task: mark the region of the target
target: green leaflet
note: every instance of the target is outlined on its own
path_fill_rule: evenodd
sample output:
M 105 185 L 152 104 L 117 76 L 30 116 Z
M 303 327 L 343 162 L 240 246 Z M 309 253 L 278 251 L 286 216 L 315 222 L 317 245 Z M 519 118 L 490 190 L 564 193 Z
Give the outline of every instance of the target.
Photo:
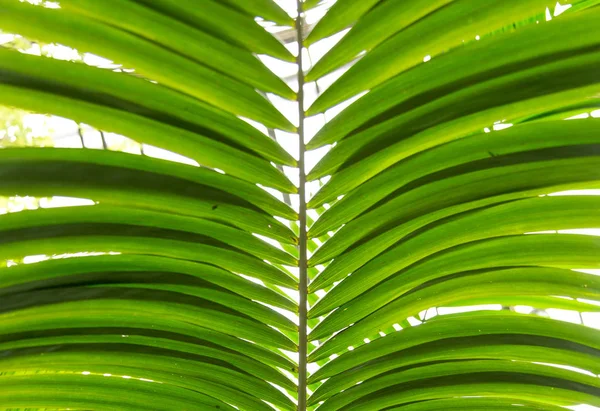
M 534 232 L 595 227 L 600 226 L 597 213 L 600 208 L 600 200 L 595 197 L 566 196 L 568 197 L 538 197 L 510 202 L 462 214 L 426 227 L 411 233 L 401 226 L 396 231 L 396 243 L 375 258 L 362 260 L 366 264 L 355 272 L 337 289 L 332 290 L 311 309 L 311 316 L 323 315 L 332 307 L 330 301 L 334 301 L 341 296 L 347 301 L 359 295 L 385 278 L 427 258 L 459 246 L 493 238 L 500 238 Z M 377 304 L 364 295 L 373 309 Z M 504 222 L 498 226 L 497 221 Z
M 586 87 L 598 81 L 585 75 L 576 80 L 558 83 L 552 80 L 559 76 L 593 70 L 599 65 L 597 53 L 591 53 L 536 67 L 468 87 L 400 115 L 396 116 L 376 126 L 342 141 L 338 149 L 337 145 L 315 171 L 316 176 L 335 170 L 342 171 L 335 182 L 344 189 L 349 190 L 397 162 L 415 153 L 449 141 L 491 129 L 499 121 L 511 121 L 515 118 L 531 115 L 532 109 L 538 112 L 545 107 L 527 107 L 527 103 L 536 103 L 538 99 L 546 97 L 545 104 L 556 104 L 552 99 L 552 94 L 561 93 Z M 324 192 L 312 199 L 311 204 L 321 204 L 324 196 L 329 199 L 335 198 L 336 193 Z M 585 95 L 579 94 L 580 101 L 562 101 L 563 106 L 567 104 L 588 102 Z M 429 138 L 427 143 L 423 144 L 423 124 L 427 124 L 426 132 Z M 503 94 L 491 99 L 488 93 L 501 90 Z M 348 187 L 348 177 L 353 174 L 357 181 Z M 462 123 L 463 129 L 460 135 L 455 130 L 456 123 Z M 355 173 L 359 170 L 366 174 L 360 177 Z M 330 191 L 331 187 L 324 186 L 324 190 Z M 371 166 L 374 170 L 368 170 L 367 165 Z M 441 134 L 446 134 L 441 138 L 436 136 Z
M 505 375 L 501 375 L 498 383 L 494 379 L 488 380 L 477 380 L 478 374 L 462 378 L 449 377 L 440 381 L 440 386 L 434 386 L 427 390 L 420 389 L 417 384 L 408 384 L 407 389 L 403 392 L 391 389 L 376 398 L 366 400 L 348 407 L 348 411 L 361 409 L 375 410 L 394 405 L 400 405 L 417 401 L 458 396 L 473 396 L 477 393 L 482 393 L 489 396 L 539 402 L 550 405 L 561 406 L 573 405 L 584 403 L 598 405 L 597 390 L 581 385 L 571 388 L 574 384 L 566 383 L 562 386 L 554 379 L 528 376 L 513 378 L 514 382 L 508 381 Z
M 588 8 L 594 7 L 600 4 L 598 0 L 582 0 L 573 5 L 573 7 L 572 7 L 568 10 L 567 11 L 572 13 L 573 12 L 584 10 Z
M 483 381 L 497 377 L 505 376 L 514 380 L 518 380 L 524 376 L 534 376 L 547 377 L 553 387 L 576 391 L 578 387 L 583 392 L 595 393 L 600 386 L 597 377 L 581 374 L 575 371 L 566 370 L 532 363 L 501 360 L 474 360 L 421 366 L 367 381 L 338 395 L 343 401 L 330 400 L 323 406 L 323 410 L 338 410 L 343 403 L 360 404 L 368 408 L 373 407 L 370 403 L 377 400 L 368 395 L 383 389 L 417 382 L 426 383 L 431 380 L 434 385 L 436 379 L 452 376 L 456 380 L 461 379 L 465 382 L 469 381 L 469 373 Z M 546 397 L 546 398 L 533 397 L 529 398 L 532 402 L 551 403 L 559 398 Z M 562 404 L 562 399 L 554 403 L 555 405 Z M 502 388 L 504 384 L 500 383 L 498 388 Z M 522 378 L 525 383 L 527 378 Z M 573 389 L 574 384 L 577 388 Z
M 539 190 L 526 191 L 490 197 L 442 209 L 413 219 L 377 236 L 345 253 L 338 257 L 326 267 L 311 285 L 311 292 L 326 287 L 343 278 L 375 257 L 404 238 L 421 229 L 430 225 L 434 226 L 438 222 L 466 212 L 482 209 L 495 205 L 518 200 L 522 200 L 539 196 L 543 193 L 588 187 L 589 183 L 550 187 Z
M 106 204 L 171 212 L 176 214 L 207 218 L 234 225 L 252 233 L 258 233 L 288 243 L 296 243 L 296 237 L 286 226 L 271 216 L 276 215 L 294 218 L 295 212 L 256 186 L 204 168 L 199 168 L 146 157 L 106 151 L 36 148 L 0 150 L 0 168 L 3 178 L 0 182 L 0 191 L 5 195 L 27 195 L 48 196 L 57 195 L 87 198 Z
M 475 270 L 506 267 L 531 266 L 551 267 L 571 269 L 585 267 L 594 268 L 598 266 L 592 256 L 596 253 L 599 243 L 598 238 L 582 235 L 563 235 L 541 234 L 539 235 L 511 236 L 467 244 L 453 249 L 448 252 L 438 254 L 434 257 L 411 267 L 380 287 L 397 291 L 394 287 L 398 283 L 415 285 L 447 275 L 462 273 Z M 354 326 L 338 334 L 323 344 L 312 354 L 321 358 L 335 353 L 340 349 L 357 343 Z
M 182 240 L 189 234 L 207 237 L 236 248 L 245 252 L 280 264 L 295 265 L 296 261 L 292 256 L 280 250 L 275 248 L 246 232 L 207 220 L 183 216 L 179 216 L 147 210 L 134 210 L 127 208 L 98 205 L 90 207 L 63 208 L 29 211 L 11 214 L 0 220 L 0 231 L 13 242 L 29 238 L 33 236 L 40 238 L 52 236 L 70 235 L 76 233 L 83 235 L 96 232 L 104 225 L 115 227 L 113 232 L 121 231 L 117 226 L 122 226 L 125 232 L 135 233 L 137 228 L 142 232 L 155 233 L 160 236 L 159 230 L 163 230 L 166 237 L 177 238 L 180 233 Z
M 142 409 L 152 409 L 166 411 L 183 406 L 191 408 L 199 406 L 209 409 L 218 407 L 229 411 L 236 409 L 210 396 L 183 388 L 175 387 L 170 384 L 161 384 L 142 381 L 143 375 L 138 374 L 135 378 L 108 378 L 101 374 L 96 375 L 52 374 L 35 374 L 4 377 L 0 378 L 0 401 L 8 407 L 58 407 L 62 410 L 66 407 L 80 407 L 85 409 L 94 408 L 130 411 Z M 216 384 L 204 384 L 214 389 Z M 36 387 L 35 392 L 31 390 L 32 385 Z
M 54 305 L 67 307 L 71 304 L 76 307 L 80 304 L 85 309 L 95 310 L 94 303 L 101 307 L 107 302 L 118 303 L 122 308 L 133 307 L 132 303 L 137 303 L 149 312 L 159 314 L 152 306 L 161 303 L 171 310 L 175 321 L 187 321 L 194 312 L 199 318 L 192 323 L 216 330 L 218 321 L 228 321 L 231 325 L 221 329 L 230 336 L 235 334 L 230 327 L 237 327 L 240 337 L 271 347 L 293 350 L 293 342 L 268 326 L 271 325 L 290 330 L 294 324 L 286 324 L 284 317 L 278 318 L 276 313 L 268 314 L 260 310 L 261 306 L 228 293 L 192 287 L 144 284 L 100 284 L 89 287 L 63 287 L 60 291 L 50 290 L 38 290 L 20 294 L 19 293 L 3 298 L 7 301 L 3 310 L 34 310 L 42 306 Z
M 423 401 L 406 405 L 397 408 L 395 407 L 390 409 L 395 410 L 401 408 L 405 411 L 423 411 L 444 409 L 445 410 L 462 410 L 481 409 L 497 411 L 504 411 L 508 409 L 535 411 L 533 410 L 559 411 L 564 408 L 548 404 L 543 404 L 532 401 L 526 401 L 520 398 L 517 402 L 515 398 L 486 398 L 464 397 L 462 398 L 453 398 Z
M 17 334 L 0 334 L 3 342 L 17 347 L 22 346 L 27 347 L 30 343 L 35 346 L 35 338 L 43 338 L 43 342 L 55 338 L 61 341 L 70 341 L 76 336 L 89 336 L 93 338 L 98 335 L 115 335 L 119 338 L 127 338 L 134 336 L 150 338 L 161 343 L 155 338 L 186 342 L 201 346 L 212 347 L 228 352 L 246 356 L 262 363 L 265 367 L 278 368 L 291 371 L 295 370 L 295 364 L 278 352 L 257 345 L 226 334 L 220 331 L 213 331 L 207 328 L 194 326 L 185 322 L 176 321 L 172 317 L 171 321 L 161 321 L 152 326 L 152 319 L 145 314 L 127 316 L 125 311 L 120 315 L 128 318 L 122 322 L 113 316 L 105 316 L 103 321 L 97 324 L 92 320 L 87 322 L 84 316 L 75 320 L 77 323 L 70 327 L 45 327 L 41 322 L 29 329 L 23 329 Z M 5 315 L 17 320 L 11 322 L 16 331 L 19 326 L 32 319 L 23 318 L 22 312 Z M 62 319 L 57 316 L 57 323 L 68 323 L 64 313 Z M 60 313 L 61 309 L 55 307 L 54 311 Z M 45 311 L 38 308 L 42 315 Z M 36 311 L 30 309 L 29 313 Z M 117 305 L 114 310 L 119 310 Z
M 93 232 L 86 234 L 67 233 L 68 235 L 51 238 L 37 238 L 5 243 L 0 252 L 1 259 L 21 259 L 29 255 L 28 251 L 34 247 L 39 254 L 54 255 L 70 254 L 82 252 L 99 252 L 103 253 L 118 252 L 130 254 L 142 254 L 189 260 L 204 263 L 209 263 L 230 271 L 247 275 L 264 281 L 271 284 L 291 288 L 296 288 L 295 278 L 256 257 L 235 251 L 210 242 L 203 243 L 153 236 L 143 232 L 134 232 L 130 234 L 122 231 L 117 231 L 113 234 L 102 232 Z
M 287 15 L 273 0 L 248 0 L 243 2 L 239 2 L 235 0 L 222 0 L 233 8 L 237 8 L 246 12 L 252 17 L 259 16 L 267 20 L 270 20 L 281 25 L 294 26 L 294 20 Z
M 456 0 L 437 0 L 424 3 L 417 0 L 391 0 L 383 3 L 374 8 L 368 13 L 360 18 L 347 34 L 324 56 L 319 60 L 307 75 L 309 81 L 316 80 L 349 62 L 360 54 L 363 50 L 370 51 L 397 33 L 406 29 L 432 13 L 441 13 L 441 9 Z M 597 4 L 597 0 L 585 1 L 572 1 L 572 7 L 566 11 L 570 13 L 590 7 Z M 543 15 L 543 7 L 538 10 L 537 16 Z M 550 11 L 556 6 L 548 3 Z M 516 28 L 511 23 L 509 30 Z M 467 40 L 473 42 L 474 38 Z M 536 22 L 541 20 L 536 18 Z
M 309 10 L 319 5 L 322 1 L 323 0 L 307 0 L 303 2 L 304 11 L 305 10 Z
M 587 13 L 576 13 L 546 25 L 527 27 L 515 33 L 508 33 L 489 39 L 490 44 L 478 42 L 438 57 L 434 60 L 399 75 L 371 91 L 326 125 L 309 144 L 309 148 L 316 148 L 323 144 L 337 141 L 368 121 L 407 100 L 421 97 L 416 102 L 411 100 L 410 108 L 416 103 L 422 104 L 456 90 L 474 82 L 489 80 L 499 76 L 534 67 L 539 64 L 552 62 L 557 58 L 572 57 L 594 47 L 600 40 L 599 33 L 595 24 L 597 10 Z M 568 37 L 560 36 L 556 33 L 570 33 Z
M 331 211 L 325 212 L 310 229 L 311 236 L 318 236 L 342 224 L 408 184 L 433 172 L 487 158 L 547 147 L 566 145 L 579 141 L 596 142 L 595 130 L 600 123 L 594 118 L 586 122 L 574 122 L 554 121 L 548 124 L 526 124 L 499 132 L 487 133 L 479 133 L 446 143 L 443 139 L 436 145 L 433 133 L 426 133 L 406 140 L 402 148 L 403 157 L 417 152 L 416 154 L 398 162 L 378 175 L 358 187 L 332 206 Z M 448 132 L 447 128 L 442 128 L 434 135 L 440 135 L 446 131 L 446 136 L 461 138 L 456 134 Z M 565 133 L 573 136 L 567 142 L 564 138 Z M 552 98 L 568 98 L 563 93 Z M 593 92 L 590 87 L 582 95 Z
M 525 1 L 513 0 L 509 2 L 496 0 L 484 3 L 469 1 L 456 1 L 441 9 L 439 13 L 433 13 L 418 23 L 399 33 L 379 47 L 369 53 L 340 78 L 334 85 L 326 90 L 310 108 L 307 113 L 311 115 L 317 114 L 363 91 L 371 89 L 398 74 L 423 62 L 425 56 L 433 56 L 433 58 L 447 50 L 461 45 L 463 40 L 474 39 L 479 35 L 524 19 L 532 15 L 543 12 L 546 7 L 552 7 L 556 4 L 547 0 L 531 0 Z M 520 51 L 527 50 L 527 45 L 513 41 L 519 45 Z M 588 15 L 590 19 L 594 19 L 594 11 L 590 11 Z M 468 19 L 469 24 L 463 24 L 464 19 Z M 578 40 L 571 39 L 574 46 Z M 484 47 L 483 42 L 476 47 Z M 568 20 L 567 16 L 560 20 Z
M 338 0 L 331 8 L 329 12 L 321 19 L 308 36 L 305 41 L 305 45 L 308 46 L 324 38 L 332 35 L 344 29 L 354 23 L 372 7 L 376 5 L 379 0 Z M 310 82 L 310 77 L 306 79 Z
M 573 349 L 559 340 L 541 338 L 522 335 L 494 335 L 486 336 L 442 339 L 400 350 L 377 359 L 368 361 L 359 369 L 354 368 L 340 373 L 330 378 L 318 388 L 312 396 L 311 401 L 316 402 L 338 393 L 342 390 L 356 384 L 356 380 L 365 380 L 382 375 L 392 370 L 399 371 L 421 366 L 431 362 L 456 364 L 466 360 L 494 359 L 499 360 L 512 360 L 526 363 L 533 362 L 541 362 L 549 364 L 566 365 L 577 367 L 583 370 L 591 370 L 595 372 L 595 354 L 586 352 L 580 347 L 581 352 Z M 338 395 L 333 401 L 345 402 L 347 398 L 343 395 Z
M 282 173 L 267 162 L 237 149 L 201 136 L 197 134 L 126 112 L 53 94 L 10 86 L 0 85 L 0 97 L 10 96 L 16 107 L 44 112 L 49 110 L 56 114 L 71 118 L 110 131 L 129 135 L 144 143 L 153 145 L 189 156 L 205 167 L 218 168 L 233 176 L 252 181 L 252 176 L 268 186 L 279 189 L 284 192 L 295 192 L 296 188 Z
M 455 0 L 436 0 L 425 3 L 417 0 L 392 0 L 381 3 L 362 16 L 352 27 L 348 34 L 343 37 L 333 48 L 316 63 L 307 75 L 307 81 L 317 80 L 324 75 L 349 62 L 364 50 L 371 50 L 389 37 L 434 11 Z M 316 35 L 314 30 L 306 40 L 310 40 Z M 323 19 L 318 25 L 325 24 Z
M 492 127 L 492 122 L 487 111 L 491 109 L 497 115 L 501 113 L 504 119 L 510 118 L 512 103 L 549 94 L 587 86 L 597 80 L 583 75 L 571 84 L 552 84 L 557 76 L 578 73 L 582 70 L 593 72 L 600 64 L 600 54 L 582 56 L 505 77 L 500 78 L 478 85 L 472 89 L 467 88 L 454 95 L 447 96 L 412 112 L 393 118 L 394 127 L 385 126 L 387 130 L 394 130 L 396 141 L 390 146 L 391 133 L 370 133 L 370 137 L 378 135 L 377 141 L 365 142 L 364 150 L 353 153 L 343 153 L 350 156 L 345 162 L 344 166 L 311 201 L 311 206 L 317 206 L 336 197 L 342 192 L 348 192 L 364 182 L 409 156 L 440 144 L 483 131 L 485 126 Z M 448 133 L 447 127 L 458 118 L 469 124 L 460 134 Z M 430 126 L 427 130 L 427 139 L 419 132 L 423 129 L 419 124 L 437 114 L 437 119 L 429 120 Z M 489 93 L 502 90 L 503 94 L 493 100 L 487 97 Z M 397 131 L 403 129 L 410 130 L 404 133 Z M 526 111 L 518 115 L 525 115 Z M 440 139 L 434 138 L 443 135 Z
M 175 360 L 166 356 L 154 353 L 150 355 L 130 352 L 125 353 L 97 352 L 91 351 L 80 352 L 60 351 L 56 353 L 45 353 L 41 355 L 16 355 L 11 359 L 0 360 L 4 370 L 8 372 L 13 370 L 18 374 L 25 370 L 37 369 L 51 373 L 64 370 L 81 368 L 81 363 L 86 362 L 85 367 L 91 367 L 96 373 L 103 368 L 118 374 L 140 373 L 140 369 L 147 379 L 169 382 L 174 386 L 178 386 L 212 396 L 222 401 L 245 407 L 251 406 L 257 409 L 270 410 L 266 404 L 261 404 L 261 398 L 278 405 L 284 409 L 291 410 L 293 405 L 291 401 L 269 384 L 254 377 L 248 376 L 242 371 L 229 369 L 208 363 L 202 363 L 182 358 Z M 232 395 L 234 389 L 238 390 L 237 395 Z
M 63 163 L 72 169 L 79 163 L 102 166 L 113 167 L 153 174 L 155 175 L 146 179 L 157 179 L 162 175 L 174 178 L 178 181 L 170 181 L 168 185 L 154 184 L 164 191 L 175 188 L 185 191 L 184 183 L 193 183 L 206 186 L 203 192 L 214 194 L 209 189 L 218 190 L 243 199 L 270 214 L 290 219 L 294 219 L 298 216 L 290 207 L 282 203 L 264 191 L 249 183 L 220 174 L 205 168 L 199 168 L 144 156 L 131 155 L 119 152 L 92 150 L 78 150 L 55 148 L 13 148 L 0 151 L 1 164 L 5 167 L 4 174 L 23 164 L 30 164 L 30 168 L 37 162 L 46 165 L 52 165 L 58 170 Z M 105 170 L 97 174 L 110 174 L 109 170 Z M 87 178 L 97 177 L 93 172 Z M 195 192 L 195 197 L 200 197 L 200 192 Z
M 286 165 L 295 165 L 295 160 L 270 138 L 234 116 L 200 101 L 165 87 L 161 87 L 139 78 L 106 70 L 100 70 L 84 65 L 27 55 L 0 49 L 0 66 L 3 71 L 3 83 L 41 91 L 50 91 L 79 100 L 95 103 L 123 111 L 129 111 L 145 117 L 152 118 L 169 125 L 191 131 L 212 139 L 230 144 L 266 159 Z
M 228 5 L 223 2 L 212 0 L 203 0 L 202 7 L 198 7 L 194 0 L 183 0 L 175 3 L 167 0 L 141 0 L 147 7 L 151 7 L 214 36 L 258 54 L 265 54 L 291 62 L 295 61 L 294 56 L 280 43 L 254 21 L 254 16 L 245 15 L 231 6 L 239 5 L 232 2 Z M 290 20 L 278 11 L 278 15 L 282 16 L 282 20 L 285 24 L 289 24 Z M 295 95 L 289 95 L 290 89 L 285 85 L 286 95 L 293 99 Z
M 233 313 L 218 306 L 207 304 L 197 306 L 168 300 L 151 300 L 153 293 L 143 293 L 129 294 L 125 291 L 115 292 L 111 289 L 105 290 L 90 290 L 86 294 L 98 296 L 94 298 L 78 300 L 73 296 L 74 300 L 24 308 L 1 314 L 4 325 L 3 332 L 7 334 L 29 331 L 42 331 L 57 328 L 71 329 L 88 327 L 95 328 L 105 328 L 118 326 L 126 328 L 147 328 L 169 332 L 184 331 L 186 335 L 194 335 L 196 328 L 203 328 L 255 342 L 273 351 L 274 357 L 277 349 L 295 350 L 295 344 L 285 336 L 261 323 Z M 127 315 L 128 311 L 136 315 Z M 78 315 L 73 314 L 78 311 Z
M 246 116 L 273 127 L 293 131 L 294 127 L 263 97 L 252 88 L 196 63 L 131 34 L 103 24 L 91 19 L 61 11 L 33 6 L 29 4 L 16 2 L 3 4 L 3 11 L 0 17 L 0 26 L 5 30 L 20 33 L 31 38 L 47 42 L 60 42 L 84 51 L 93 52 L 115 61 L 127 67 L 134 67 L 139 73 L 167 86 L 171 87 L 237 115 Z
M 437 284 L 420 284 L 422 289 L 416 290 L 416 281 L 410 282 L 405 286 L 394 290 L 396 295 L 406 294 L 392 300 L 382 308 L 380 293 L 382 286 L 364 296 L 373 299 L 373 306 L 364 306 L 365 298 L 342 305 L 339 313 L 333 313 L 318 325 L 311 333 L 311 339 L 323 338 L 350 325 L 350 328 L 344 331 L 346 335 L 363 335 L 372 330 L 379 330 L 392 325 L 396 319 L 412 316 L 435 305 L 469 305 L 464 302 L 476 299 L 487 303 L 502 302 L 504 297 L 514 296 L 519 303 L 514 305 L 535 305 L 528 301 L 529 296 L 537 297 L 550 295 L 554 292 L 560 292 L 560 296 L 570 298 L 564 306 L 560 300 L 555 300 L 552 307 L 565 309 L 576 308 L 580 311 L 600 311 L 597 306 L 573 300 L 577 298 L 596 299 L 600 289 L 600 283 L 592 275 L 581 275 L 570 272 L 569 270 L 535 267 L 531 268 L 498 270 L 471 274 L 467 273 L 455 279 L 432 277 L 428 280 L 440 280 Z M 411 294 L 405 293 L 412 284 Z M 414 280 L 409 273 L 408 278 Z
M 366 362 L 400 350 L 442 339 L 469 337 L 487 335 L 522 335 L 544 337 L 573 342 L 597 350 L 599 346 L 595 330 L 584 326 L 528 315 L 501 312 L 483 312 L 465 313 L 436 317 L 432 320 L 417 327 L 411 327 L 376 340 L 346 353 L 322 367 L 311 377 L 311 381 L 330 377 L 338 373 Z M 311 360 L 324 356 L 319 349 L 311 356 Z
M 291 311 L 297 311 L 297 305 L 284 294 L 253 283 L 227 271 L 213 266 L 179 259 L 145 255 L 120 254 L 112 255 L 89 256 L 85 258 L 72 258 L 48 260 L 34 264 L 21 264 L 0 269 L 0 295 L 58 286 L 71 286 L 93 282 L 112 283 L 124 282 L 132 278 L 152 280 L 157 279 L 167 284 L 194 283 L 193 278 L 198 278 L 200 284 L 208 282 L 248 298 Z
M 551 193 L 550 187 L 557 185 L 597 181 L 593 165 L 598 159 L 594 156 L 595 146 L 571 147 L 573 148 L 548 149 L 501 158 L 494 157 L 472 164 L 476 167 L 469 172 L 467 167 L 431 175 L 421 180 L 415 189 L 403 191 L 396 197 L 347 224 L 338 231 L 338 236 L 323 245 L 311 258 L 311 265 L 315 265 L 335 257 L 360 240 L 387 231 L 392 224 L 396 225 L 409 219 L 462 203 L 513 193 L 513 198 L 521 196 L 518 192 L 533 191 L 540 195 Z M 453 172 L 468 171 L 454 176 Z
M 118 290 L 110 290 L 110 288 L 120 288 L 126 291 L 145 293 L 142 290 L 155 290 L 159 291 L 158 295 L 162 294 L 166 295 L 172 293 L 180 294 L 184 298 L 183 296 L 192 296 L 210 302 L 221 305 L 267 325 L 277 328 L 291 339 L 295 339 L 298 328 L 293 322 L 281 314 L 265 306 L 241 297 L 232 293 L 217 289 L 213 289 L 210 285 L 208 287 L 193 285 L 187 285 L 156 284 L 144 282 L 147 279 L 134 279 L 130 281 L 141 281 L 139 282 L 128 282 L 104 284 L 100 282 L 91 286 L 92 288 L 105 289 L 110 293 Z M 43 293 L 31 292 L 32 298 L 37 298 L 37 294 L 41 294 L 43 298 Z M 81 289 L 82 294 L 86 294 L 87 290 Z M 80 291 L 75 288 L 74 292 Z
M 222 367 L 234 370 L 241 369 L 250 374 L 291 390 L 295 390 L 295 385 L 281 373 L 273 368 L 249 357 L 244 354 L 200 344 L 201 340 L 192 343 L 164 337 L 114 334 L 98 334 L 82 335 L 72 335 L 55 336 L 51 335 L 37 338 L 25 338 L 21 340 L 4 342 L 0 344 L 0 351 L 12 353 L 31 352 L 42 353 L 54 351 L 58 349 L 79 352 L 86 350 L 97 353 L 100 346 L 107 351 L 113 351 L 126 352 L 135 351 L 139 353 L 159 353 L 164 356 L 172 356 L 173 359 L 182 357 L 201 362 L 207 359 L 221 360 L 218 364 Z
M 95 2 L 87 0 L 70 0 L 61 2 L 61 9 L 68 10 L 100 20 L 114 26 L 130 31 L 219 71 L 224 72 L 236 79 L 262 90 L 274 93 L 293 100 L 296 96 L 283 81 L 277 77 L 249 53 L 206 33 L 170 19 L 166 16 L 130 1 L 116 1 Z M 252 35 L 257 35 L 264 39 L 271 39 L 275 54 L 286 56 L 281 50 L 286 51 L 274 38 L 266 33 L 250 19 L 241 17 L 235 20 L 236 27 L 253 27 Z M 227 19 L 233 19 L 236 13 L 217 3 L 205 2 L 197 14 L 216 16 L 226 13 Z M 216 5 L 215 10 L 208 9 L 212 5 Z M 118 6 L 118 16 L 114 11 Z M 228 25 L 234 25 L 232 21 Z

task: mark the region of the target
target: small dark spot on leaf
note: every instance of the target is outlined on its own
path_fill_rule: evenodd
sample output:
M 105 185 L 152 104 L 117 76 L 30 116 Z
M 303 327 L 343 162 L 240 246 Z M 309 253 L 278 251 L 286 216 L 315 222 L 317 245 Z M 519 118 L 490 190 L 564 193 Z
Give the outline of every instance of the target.
M 212 210 L 216 210 L 218 207 L 218 205 L 213 205 L 212 208 Z
M 491 157 L 495 157 L 496 155 L 490 151 L 488 151 L 488 153 Z

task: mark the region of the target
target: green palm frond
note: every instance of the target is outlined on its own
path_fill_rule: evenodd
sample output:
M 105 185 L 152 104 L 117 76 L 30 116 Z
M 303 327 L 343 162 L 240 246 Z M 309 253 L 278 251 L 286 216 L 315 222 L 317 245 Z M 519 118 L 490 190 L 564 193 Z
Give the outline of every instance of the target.
M 132 139 L 143 149 L 141 155 L 109 150 L 102 133 L 103 150 L 7 146 L 0 153 L 0 197 L 88 199 L 85 206 L 52 208 L 38 205 L 25 211 L 0 210 L 0 410 L 279 410 L 300 411 L 559 410 L 578 405 L 600 407 L 600 333 L 583 318 L 600 314 L 600 240 L 591 229 L 600 229 L 600 198 L 594 195 L 600 184 L 600 1 L 574 0 L 566 6 L 547 0 L 399 0 L 275 1 L 63 0 L 58 3 L 3 0 L 0 5 L 0 31 L 19 35 L 0 48 L 0 105 L 64 118 Z M 22 52 L 25 44 L 59 45 L 79 54 L 103 57 L 119 70 Z M 147 145 L 186 157 L 188 165 L 143 155 Z M 556 319 L 556 311 L 576 313 L 579 325 Z

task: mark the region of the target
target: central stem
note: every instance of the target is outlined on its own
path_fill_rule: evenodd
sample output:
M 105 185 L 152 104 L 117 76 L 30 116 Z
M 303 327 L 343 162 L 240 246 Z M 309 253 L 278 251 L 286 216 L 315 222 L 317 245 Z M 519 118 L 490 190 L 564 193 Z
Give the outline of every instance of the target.
M 297 97 L 299 116 L 298 134 L 299 138 L 299 158 L 298 162 L 299 174 L 299 342 L 298 346 L 299 354 L 298 383 L 298 411 L 306 411 L 307 382 L 307 302 L 308 286 L 307 263 L 307 241 L 306 218 L 306 189 L 304 127 L 305 116 L 304 111 L 304 83 L 303 60 L 303 37 L 302 0 L 297 0 L 298 13 L 296 21 L 298 52 L 296 61 L 298 69 L 298 88 Z

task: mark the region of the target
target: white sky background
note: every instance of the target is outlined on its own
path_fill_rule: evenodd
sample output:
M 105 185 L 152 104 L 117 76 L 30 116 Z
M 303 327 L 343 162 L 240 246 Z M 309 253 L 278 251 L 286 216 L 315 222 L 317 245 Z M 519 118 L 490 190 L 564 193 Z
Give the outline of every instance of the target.
M 26 117 L 26 126 L 32 127 L 34 134 L 41 135 L 47 134 L 51 131 L 55 138 L 55 145 L 61 147 L 81 147 L 80 137 L 77 133 L 78 125 L 73 121 L 54 116 L 45 116 L 33 114 Z M 583 313 L 581 317 L 576 311 L 550 309 L 546 312 L 554 319 L 578 323 L 583 321 L 586 325 L 600 329 L 600 313 Z M 273 71 L 281 77 L 287 79 L 292 89 L 297 90 L 296 74 L 297 70 L 295 64 L 283 62 L 266 56 L 260 56 L 261 60 Z M 319 42 L 304 51 L 305 71 L 343 37 L 344 32 Z M 320 115 L 309 118 L 305 121 L 306 142 L 308 142 L 325 123 L 354 100 L 350 100 Z M 305 86 L 305 108 L 309 107 L 317 96 L 317 85 L 322 92 L 344 72 L 340 70 L 319 80 L 318 84 L 310 83 Z M 269 94 L 271 100 L 291 122 L 298 125 L 298 111 L 296 103 L 287 101 Z M 193 165 L 198 165 L 195 161 L 155 147 L 144 146 L 144 154 L 173 161 L 177 161 Z M 293 134 L 276 131 L 277 141 L 294 157 L 298 158 L 298 137 Z M 323 5 L 307 13 L 306 20 L 308 24 L 314 24 L 336 0 L 323 1 Z M 90 128 L 83 133 L 87 148 L 102 148 L 99 132 Z M 91 65 L 109 68 L 120 67 L 110 61 L 89 53 L 84 55 L 84 62 Z M 328 147 L 306 153 L 307 172 L 311 169 L 327 151 Z M 64 59 L 73 59 L 73 49 L 60 46 L 54 46 L 51 51 L 55 58 Z M 461 308 L 438 308 L 438 314 L 447 314 L 452 312 L 483 309 L 501 309 L 499 305 Z M 274 0 L 292 16 L 296 17 L 296 0 Z M 58 198 L 45 203 L 41 206 L 54 206 L 77 205 L 64 198 Z M 106 142 L 117 144 L 127 139 L 114 133 L 105 133 Z M 513 125 L 509 123 L 497 123 L 487 128 L 485 132 L 498 132 Z M 285 168 L 286 175 L 297 185 L 299 180 L 297 170 Z M 600 195 L 600 190 L 589 190 L 585 191 L 563 193 L 569 195 Z M 590 235 L 600 235 L 600 228 L 570 231 Z M 600 109 L 590 113 L 583 113 L 575 118 L 600 117 Z M 558 3 L 553 13 L 556 17 L 570 6 Z M 312 182 L 308 187 L 309 196 L 318 190 L 319 182 Z M 532 307 L 518 306 L 516 311 L 526 313 L 533 311 Z M 600 410 L 594 407 L 581 406 L 572 408 L 581 411 Z M 139 155 L 139 149 L 134 142 L 130 148 L 125 150 Z M 297 43 L 291 43 L 286 46 L 295 55 L 297 51 Z M 0 33 L 0 44 L 13 39 L 4 34 Z M 290 196 L 296 210 L 298 206 L 298 196 Z M 437 314 L 430 309 L 426 315 L 426 319 Z M 11 212 L 28 207 L 18 204 Z M 33 54 L 40 54 L 39 48 L 27 51 Z M 600 270 L 584 270 L 599 276 Z M 266 129 L 260 125 L 250 122 L 265 133 Z M 412 317 L 411 322 L 416 326 L 420 321 Z M 431 61 L 431 56 L 424 56 L 424 62 Z M 313 211 L 312 217 L 318 217 Z M 551 18 L 548 10 L 547 19 Z M 8 210 L 0 210 L 0 214 Z

